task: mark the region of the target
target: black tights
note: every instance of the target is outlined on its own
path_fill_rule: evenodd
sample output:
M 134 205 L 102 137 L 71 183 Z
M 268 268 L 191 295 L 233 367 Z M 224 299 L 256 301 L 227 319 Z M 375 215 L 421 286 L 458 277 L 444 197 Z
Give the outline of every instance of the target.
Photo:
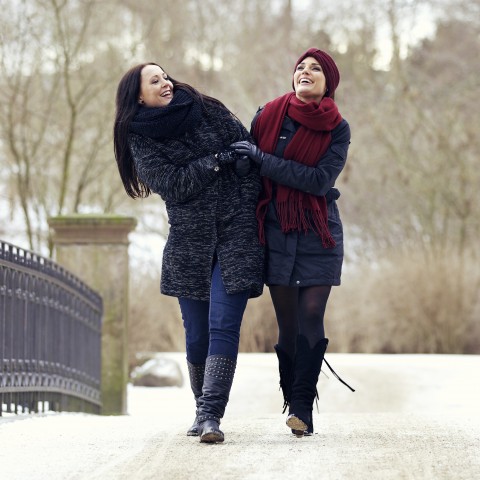
M 294 358 L 297 334 L 300 334 L 306 337 L 312 349 L 321 339 L 325 338 L 324 321 L 324 315 L 331 288 L 331 286 L 292 287 L 284 286 L 270 286 L 269 289 L 276 315 L 279 330 L 278 345 L 292 358 Z

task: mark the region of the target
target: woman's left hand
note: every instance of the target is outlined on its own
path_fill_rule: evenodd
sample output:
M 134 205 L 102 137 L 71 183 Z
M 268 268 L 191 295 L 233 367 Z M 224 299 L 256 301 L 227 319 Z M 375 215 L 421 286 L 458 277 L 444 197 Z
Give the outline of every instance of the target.
M 230 147 L 234 149 L 235 152 L 241 155 L 246 155 L 256 163 L 261 166 L 264 156 L 264 152 L 261 151 L 257 146 L 253 144 L 248 141 L 244 140 L 245 141 L 239 141 L 231 144 Z

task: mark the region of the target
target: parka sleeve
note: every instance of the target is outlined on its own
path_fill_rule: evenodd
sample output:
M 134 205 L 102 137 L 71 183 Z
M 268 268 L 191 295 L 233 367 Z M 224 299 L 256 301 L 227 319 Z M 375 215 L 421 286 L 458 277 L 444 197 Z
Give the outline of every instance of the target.
M 208 185 L 217 178 L 221 168 L 214 154 L 203 157 L 182 165 L 166 157 L 155 143 L 149 139 L 136 135 L 131 135 L 129 140 L 138 178 L 154 192 L 158 194 L 166 201 L 184 202 L 198 194 Z
M 285 185 L 318 196 L 323 196 L 334 186 L 337 178 L 345 166 L 351 136 L 348 122 L 343 120 L 332 132 L 332 136 L 330 145 L 315 167 L 306 166 L 294 161 L 287 160 L 270 154 L 266 154 L 262 163 L 260 174 L 269 178 L 278 184 Z

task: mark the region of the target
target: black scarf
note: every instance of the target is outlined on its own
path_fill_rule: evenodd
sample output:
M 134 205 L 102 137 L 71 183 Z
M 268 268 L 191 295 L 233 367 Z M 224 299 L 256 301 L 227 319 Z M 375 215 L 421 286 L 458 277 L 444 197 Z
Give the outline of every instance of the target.
M 175 138 L 184 134 L 185 132 L 193 130 L 198 124 L 202 116 L 202 108 L 198 101 L 186 90 L 176 89 L 170 103 L 164 107 L 141 107 L 130 125 L 130 130 L 135 133 L 154 139 L 169 138 Z

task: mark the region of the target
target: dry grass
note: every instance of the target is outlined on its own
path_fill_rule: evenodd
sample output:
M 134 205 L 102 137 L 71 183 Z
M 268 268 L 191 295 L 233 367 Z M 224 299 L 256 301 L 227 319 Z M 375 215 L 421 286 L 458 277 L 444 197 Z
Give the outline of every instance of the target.
M 338 351 L 349 352 L 393 353 L 480 353 L 479 297 L 480 274 L 474 262 L 463 260 L 456 256 L 426 259 L 417 254 L 392 256 L 376 265 L 363 265 L 344 276 L 343 285 L 333 296 L 327 311 L 327 326 L 334 340 L 332 347 Z
M 325 322 L 326 332 L 330 340 L 329 350 L 340 352 L 385 353 L 480 353 L 480 302 L 478 293 L 480 289 L 480 273 L 472 258 L 462 260 L 456 256 L 425 259 L 418 254 L 402 255 L 395 254 L 376 264 L 365 264 L 345 269 L 341 286 L 333 289 L 327 309 Z M 144 274 L 132 280 L 130 303 L 130 330 L 129 339 L 130 367 L 138 363 L 137 352 L 184 351 L 185 345 L 183 326 L 177 299 L 159 295 L 159 273 L 150 275 Z M 267 287 L 262 296 L 249 301 L 242 325 L 240 347 L 241 352 L 272 352 L 277 338 L 277 327 Z
M 178 351 L 185 351 L 185 340 L 184 331 L 177 299 L 172 297 L 168 297 L 160 294 L 159 279 L 161 275 L 157 272 L 139 274 L 131 280 L 130 286 L 129 311 L 129 364 L 130 370 L 143 361 L 145 352 Z

